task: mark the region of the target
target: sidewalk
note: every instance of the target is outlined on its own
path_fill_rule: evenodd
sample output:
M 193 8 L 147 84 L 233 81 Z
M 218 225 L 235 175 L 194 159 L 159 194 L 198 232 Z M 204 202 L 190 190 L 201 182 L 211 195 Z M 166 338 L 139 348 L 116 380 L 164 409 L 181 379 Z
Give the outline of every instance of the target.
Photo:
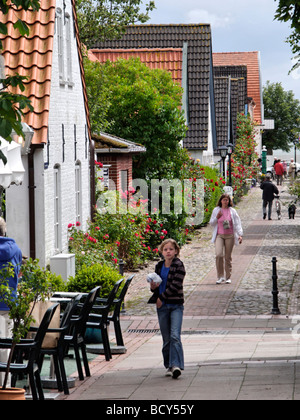
M 296 316 L 299 308 L 299 296 L 300 212 L 294 220 L 289 220 L 285 209 L 282 220 L 277 220 L 273 213 L 273 221 L 262 220 L 261 207 L 261 189 L 255 188 L 236 208 L 241 217 L 245 232 L 242 246 L 234 247 L 232 285 L 216 285 L 216 274 L 214 266 L 214 248 L 210 242 L 211 232 L 209 227 L 200 230 L 201 235 L 182 249 L 181 257 L 185 264 L 187 271 L 185 282 L 186 293 L 185 312 L 182 338 L 185 355 L 185 370 L 178 380 L 165 377 L 161 354 L 161 342 L 155 309 L 145 303 L 149 296 L 145 283 L 146 273 L 153 271 L 154 264 L 136 275 L 126 302 L 126 315 L 121 318 L 127 352 L 121 355 L 114 355 L 110 362 L 105 362 L 104 356 L 98 356 L 90 362 L 92 376 L 81 383 L 78 381 L 68 396 L 61 395 L 58 399 L 75 400 L 95 399 L 102 400 L 161 400 L 252 399 L 300 399 L 300 368 L 298 332 L 300 321 Z M 281 315 L 274 316 L 270 314 L 272 307 L 272 268 L 271 261 L 273 256 L 277 256 L 278 268 L 279 304 Z M 283 196 L 283 201 L 287 201 L 288 197 Z

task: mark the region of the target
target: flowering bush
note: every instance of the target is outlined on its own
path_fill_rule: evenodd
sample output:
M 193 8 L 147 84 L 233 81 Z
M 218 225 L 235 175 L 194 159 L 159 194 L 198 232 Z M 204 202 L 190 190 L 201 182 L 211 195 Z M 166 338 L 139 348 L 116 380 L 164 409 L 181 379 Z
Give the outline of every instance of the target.
M 232 173 L 232 186 L 233 184 L 234 195 L 239 197 L 243 195 L 243 194 L 247 179 L 257 178 L 259 170 L 258 155 L 255 151 L 256 143 L 254 138 L 255 134 L 255 124 L 249 115 L 238 114 L 237 123 L 237 137 L 234 152 L 231 157 Z

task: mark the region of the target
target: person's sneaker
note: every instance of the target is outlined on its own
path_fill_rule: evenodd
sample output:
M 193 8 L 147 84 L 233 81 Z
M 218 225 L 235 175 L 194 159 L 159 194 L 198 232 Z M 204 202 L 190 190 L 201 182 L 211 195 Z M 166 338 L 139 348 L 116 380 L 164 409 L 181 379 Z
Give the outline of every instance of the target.
M 166 372 L 165 376 L 172 376 L 172 369 L 170 368 L 168 368 Z
M 227 284 L 231 284 L 231 279 L 227 279 L 225 283 Z
M 225 282 L 225 278 L 223 277 L 219 278 L 216 282 L 216 284 L 222 284 L 220 283 Z
M 263 219 L 266 219 L 266 213 L 263 214 Z
M 180 368 L 177 367 L 173 367 L 172 370 L 172 376 L 175 380 L 176 379 L 181 375 L 181 371 Z

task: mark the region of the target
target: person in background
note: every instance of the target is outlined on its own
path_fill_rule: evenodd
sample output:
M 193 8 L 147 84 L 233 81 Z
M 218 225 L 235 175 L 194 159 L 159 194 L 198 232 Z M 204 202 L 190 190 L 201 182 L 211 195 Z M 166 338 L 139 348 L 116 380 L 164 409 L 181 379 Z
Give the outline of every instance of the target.
M 2 269 L 10 263 L 14 265 L 14 276 L 9 279 L 9 285 L 16 293 L 18 284 L 18 278 L 22 263 L 22 253 L 20 249 L 13 238 L 6 237 L 6 224 L 3 218 L 0 217 L 0 269 Z M 0 299 L 0 337 L 9 337 L 11 328 L 11 322 L 9 318 L 9 309 Z M 0 362 L 7 362 L 8 354 L 8 350 L 0 350 Z M 4 374 L 0 374 L 0 386 L 4 379 Z
M 282 181 L 284 172 L 284 168 L 282 164 L 280 158 L 274 166 L 274 168 L 276 176 L 277 181 L 277 185 L 282 185 Z
M 232 198 L 227 194 L 223 194 L 220 198 L 216 207 L 213 211 L 211 216 L 210 223 L 214 229 L 212 238 L 212 242 L 215 243 L 216 260 L 217 276 L 218 278 L 216 282 L 218 285 L 225 281 L 226 285 L 231 283 L 232 263 L 232 253 L 234 245 L 242 244 L 243 231 L 240 218 L 236 210 L 232 208 Z M 225 277 L 224 274 L 224 258 L 225 260 Z
M 294 180 L 295 178 L 295 173 L 296 165 L 293 158 L 291 158 L 289 167 L 288 172 L 288 174 L 291 180 Z
M 267 211 L 267 205 L 268 207 L 268 220 L 273 220 L 271 219 L 272 211 L 272 206 L 274 198 L 274 196 L 279 194 L 278 188 L 273 184 L 271 180 L 271 177 L 268 173 L 265 178 L 265 180 L 260 186 L 260 187 L 263 191 L 262 197 L 263 203 L 263 219 L 266 219 Z
M 283 166 L 284 173 L 283 174 L 285 180 L 287 177 L 287 164 L 286 160 L 283 160 L 282 164 Z
M 180 249 L 176 241 L 172 239 L 165 239 L 159 247 L 159 251 L 163 256 L 163 260 L 158 263 L 155 268 L 155 273 L 161 277 L 162 281 L 159 285 L 153 281 L 151 283 L 151 290 L 153 294 L 147 303 L 156 303 L 158 318 L 163 341 L 163 346 L 162 350 L 164 365 L 167 370 L 166 375 L 171 375 L 176 380 L 184 369 L 184 360 L 183 347 L 181 341 L 181 331 L 183 318 L 184 302 L 183 283 L 185 275 L 185 268 L 183 262 L 179 259 Z

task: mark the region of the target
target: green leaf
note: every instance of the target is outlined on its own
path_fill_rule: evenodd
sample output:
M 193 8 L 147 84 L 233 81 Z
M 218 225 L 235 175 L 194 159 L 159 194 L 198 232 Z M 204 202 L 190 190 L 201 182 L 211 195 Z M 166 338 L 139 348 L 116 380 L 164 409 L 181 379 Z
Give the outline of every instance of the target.
M 29 29 L 25 22 L 20 19 L 13 25 L 14 28 L 19 30 L 19 31 L 22 36 L 29 35 Z

